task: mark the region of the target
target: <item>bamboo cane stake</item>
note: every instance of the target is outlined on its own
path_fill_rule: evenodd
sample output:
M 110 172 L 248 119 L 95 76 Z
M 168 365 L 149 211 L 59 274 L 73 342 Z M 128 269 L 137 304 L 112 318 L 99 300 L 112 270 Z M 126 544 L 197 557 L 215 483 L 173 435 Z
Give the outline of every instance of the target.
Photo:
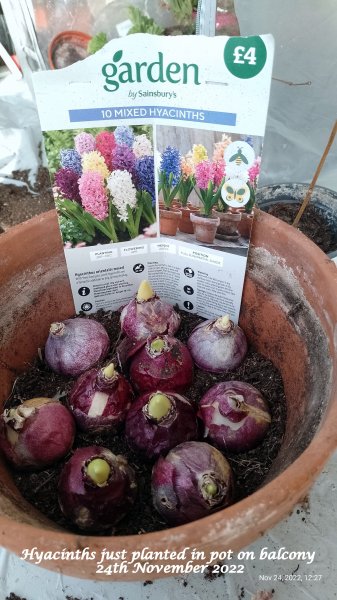
M 313 178 L 310 184 L 307 192 L 299 210 L 292 224 L 296 228 L 304 212 L 311 198 L 313 190 L 326 159 L 332 145 L 337 132 L 337 121 L 335 121 L 334 125 L 330 134 L 329 140 L 321 158 Z

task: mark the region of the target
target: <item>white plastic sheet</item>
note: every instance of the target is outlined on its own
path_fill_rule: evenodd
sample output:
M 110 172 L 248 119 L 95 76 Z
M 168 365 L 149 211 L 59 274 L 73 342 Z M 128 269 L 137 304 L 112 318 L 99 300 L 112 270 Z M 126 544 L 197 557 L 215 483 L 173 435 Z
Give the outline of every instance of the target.
M 38 167 L 41 162 L 39 155 L 41 136 L 39 121 L 34 100 L 27 84 L 24 80 L 17 81 L 12 74 L 0 80 L 0 182 L 12 182 L 11 177 L 13 171 L 18 169 L 23 170 L 30 170 L 30 184 L 34 184 Z

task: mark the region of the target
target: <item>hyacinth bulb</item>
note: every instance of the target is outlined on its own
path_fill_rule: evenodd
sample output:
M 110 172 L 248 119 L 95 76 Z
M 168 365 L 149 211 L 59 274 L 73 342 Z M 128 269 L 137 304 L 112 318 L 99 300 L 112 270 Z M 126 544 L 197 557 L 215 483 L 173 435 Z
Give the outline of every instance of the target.
M 75 423 L 72 415 L 69 410 L 58 401 L 48 398 L 41 397 L 27 400 L 18 406 L 4 411 L 0 418 L 0 446 L 6 457 L 14 466 L 20 469 L 42 469 L 55 463 L 66 455 L 71 449 L 75 435 Z
M 137 489 L 134 470 L 129 466 L 125 457 L 115 455 L 108 449 L 98 446 L 92 446 L 77 449 L 71 458 L 65 465 L 60 475 L 58 493 L 59 504 L 63 514 L 79 528 L 89 532 L 100 532 L 111 528 L 124 517 L 134 502 Z
M 157 389 L 182 391 L 192 384 L 193 378 L 193 361 L 189 351 L 183 343 L 174 337 L 166 335 L 149 337 L 145 345 L 132 357 L 130 365 L 130 379 L 135 389 L 139 391 L 149 391 Z
M 73 414 L 79 428 L 84 431 L 93 431 L 114 430 L 120 423 L 124 422 L 126 414 L 131 405 L 133 398 L 133 392 L 130 385 L 123 375 L 117 372 L 113 363 L 111 363 L 103 369 L 94 368 L 82 374 L 75 383 L 71 391 L 68 402 L 69 407 Z
M 86 371 L 105 358 L 108 352 L 110 344 L 109 337 L 104 327 L 94 319 L 78 318 L 66 320 L 62 322 L 56 322 L 51 324 L 49 334 L 45 348 L 45 360 L 52 370 L 63 375 L 77 376 Z
M 158 390 L 140 396 L 131 407 L 127 415 L 125 427 L 126 436 L 131 446 L 149 459 L 157 457 L 161 454 L 167 452 L 172 448 L 185 441 L 198 439 L 198 424 L 196 416 L 196 410 L 192 402 L 184 396 L 173 392 L 163 392 Z
M 192 441 L 180 444 L 171 450 L 166 457 L 160 457 L 154 466 L 152 473 L 152 495 L 154 506 L 161 515 L 171 523 L 180 524 L 195 520 L 206 516 L 229 505 L 233 499 L 233 478 L 230 466 L 219 450 L 206 443 Z
M 166 334 L 174 335 L 180 324 L 180 317 L 175 311 L 173 306 L 158 297 L 153 290 L 148 281 L 142 281 L 139 287 L 136 297 L 129 302 L 122 310 L 120 320 L 122 332 L 128 337 L 134 340 L 144 340 L 151 335 L 156 334 Z
M 196 364 L 201 369 L 214 373 L 232 370 L 239 366 L 243 360 L 247 352 L 247 342 L 246 337 L 242 329 L 231 321 L 227 315 L 213 320 L 205 321 L 197 326 L 192 332 L 187 342 L 187 345 Z
M 258 390 L 253 386 L 247 383 L 239 381 L 228 381 L 219 383 L 210 388 L 202 398 L 199 404 L 199 410 L 198 414 L 204 423 L 205 427 L 205 437 L 222 449 L 237 453 L 247 451 L 256 447 L 266 435 L 271 423 L 271 417 L 268 405 Z

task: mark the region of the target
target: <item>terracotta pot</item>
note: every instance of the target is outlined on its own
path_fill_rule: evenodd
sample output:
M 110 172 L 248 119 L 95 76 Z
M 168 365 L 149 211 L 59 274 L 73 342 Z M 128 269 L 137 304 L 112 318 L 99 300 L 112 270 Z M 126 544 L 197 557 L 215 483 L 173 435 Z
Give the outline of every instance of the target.
M 184 233 L 192 234 L 194 233 L 194 229 L 193 224 L 190 218 L 191 213 L 198 214 L 201 210 L 197 207 L 189 206 L 189 205 L 186 207 L 182 207 L 181 210 L 182 214 L 182 218 L 180 222 L 179 223 L 179 231 L 183 232 Z
M 190 219 L 193 225 L 196 239 L 201 242 L 211 244 L 214 242 L 216 232 L 220 222 L 220 219 L 216 217 L 208 217 L 200 216 L 197 214 L 192 213 L 190 216 Z
M 237 551 L 251 542 L 289 513 L 297 501 L 302 498 L 337 445 L 337 358 L 335 329 L 337 321 L 337 284 L 336 267 L 317 247 L 298 231 L 279 220 L 257 210 L 252 235 L 249 266 L 244 287 L 240 323 L 254 347 L 272 361 L 282 373 L 288 408 L 286 431 L 281 449 L 263 486 L 249 497 L 200 521 L 154 533 L 121 537 L 88 536 L 69 533 L 56 526 L 35 509 L 20 495 L 4 462 L 0 462 L 0 545 L 21 555 L 22 549 L 37 547 L 40 552 L 55 552 L 66 548 L 71 552 L 88 546 L 99 557 L 103 547 L 114 553 L 124 548 L 130 553 L 148 548 L 153 551 L 179 551 L 188 546 L 205 552 L 231 549 Z M 51 211 L 0 235 L 0 261 L 2 310 L 0 314 L 1 363 L 0 368 L 0 399 L 2 404 L 10 393 L 14 380 L 44 345 L 51 320 L 63 320 L 73 315 L 74 310 L 55 211 Z M 44 560 L 40 566 L 69 575 L 90 579 L 106 579 L 105 573 L 96 573 L 96 561 Z M 129 574 L 117 575 L 115 579 L 148 579 L 149 575 Z M 160 566 L 164 561 L 153 559 L 152 564 Z
M 297 183 L 283 183 L 265 186 L 257 190 L 256 197 L 256 202 L 259 208 L 268 212 L 274 205 L 286 203 L 297 204 L 302 202 L 309 188 L 309 184 Z M 328 188 L 316 185 L 313 190 L 311 197 L 310 202 L 329 225 L 333 234 L 333 243 L 337 251 L 337 192 Z M 336 255 L 336 252 L 332 252 L 328 255 Z
M 231 213 L 233 212 L 223 212 L 213 210 L 214 215 L 220 219 L 220 223 L 217 229 L 217 234 L 222 238 L 228 240 L 237 241 L 239 237 L 238 224 L 241 220 L 241 213 L 239 212 Z
M 176 235 L 178 227 L 182 214 L 180 210 L 175 209 L 171 209 L 159 208 L 160 224 L 160 233 L 165 235 L 174 236 Z
M 59 33 L 53 38 L 48 47 L 48 61 L 51 69 L 56 69 L 68 66 L 86 57 L 87 53 L 86 51 L 88 43 L 91 39 L 91 36 L 83 32 L 72 30 L 64 31 Z M 62 57 L 57 58 L 57 53 L 63 52 Z M 62 60 L 61 64 L 58 63 Z
M 170 208 L 173 209 L 181 210 L 181 203 L 178 199 L 174 199 L 171 204 Z M 164 201 L 161 198 L 159 201 L 159 208 L 164 209 L 166 208 Z

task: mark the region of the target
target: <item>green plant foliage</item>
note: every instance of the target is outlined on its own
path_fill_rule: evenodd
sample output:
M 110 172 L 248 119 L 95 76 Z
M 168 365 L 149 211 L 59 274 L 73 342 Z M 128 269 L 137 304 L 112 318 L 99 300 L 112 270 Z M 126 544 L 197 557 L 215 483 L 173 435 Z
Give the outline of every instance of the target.
M 128 32 L 128 34 L 141 33 L 146 33 L 158 35 L 162 35 L 164 33 L 164 29 L 157 24 L 153 19 L 148 17 L 139 9 L 135 7 L 129 6 L 128 11 L 129 17 L 132 23 L 132 26 Z
M 62 236 L 64 243 L 69 242 L 73 245 L 82 242 L 91 243 L 93 239 L 93 236 L 84 231 L 77 222 L 70 219 L 60 214 L 59 219 L 59 224 Z
M 108 42 L 107 37 L 105 33 L 101 32 L 92 37 L 92 38 L 89 42 L 87 48 L 88 54 L 91 55 L 95 53 L 101 49 Z
M 74 148 L 74 132 L 71 130 L 61 130 L 57 131 L 52 131 L 44 132 L 44 140 L 48 161 L 48 167 L 52 175 L 57 171 L 59 167 L 60 155 L 60 150 L 66 148 Z
M 191 0 L 167 0 L 170 9 L 174 15 L 180 25 L 187 25 L 191 23 L 193 10 L 195 3 Z

